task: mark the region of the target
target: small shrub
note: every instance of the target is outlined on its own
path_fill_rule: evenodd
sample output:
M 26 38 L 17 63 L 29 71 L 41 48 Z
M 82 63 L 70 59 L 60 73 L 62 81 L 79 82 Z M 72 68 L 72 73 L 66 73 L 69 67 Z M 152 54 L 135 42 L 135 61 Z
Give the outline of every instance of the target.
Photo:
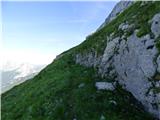
M 160 79 L 160 74 L 158 73 L 157 72 L 153 79 L 157 81 L 159 81 Z
M 160 87 L 156 87 L 154 89 L 153 87 L 153 91 L 157 94 L 158 93 L 160 93 Z

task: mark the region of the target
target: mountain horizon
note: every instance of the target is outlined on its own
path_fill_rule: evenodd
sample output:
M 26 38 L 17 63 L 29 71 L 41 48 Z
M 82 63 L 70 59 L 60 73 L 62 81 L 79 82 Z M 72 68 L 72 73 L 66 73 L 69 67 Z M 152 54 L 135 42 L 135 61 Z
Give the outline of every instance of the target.
M 60 54 L 34 77 L 30 79 L 2 94 L 2 119 L 5 120 L 81 120 L 160 120 L 160 1 L 119 1 L 114 7 L 106 19 L 93 33 L 88 35 L 80 44 L 65 51 Z

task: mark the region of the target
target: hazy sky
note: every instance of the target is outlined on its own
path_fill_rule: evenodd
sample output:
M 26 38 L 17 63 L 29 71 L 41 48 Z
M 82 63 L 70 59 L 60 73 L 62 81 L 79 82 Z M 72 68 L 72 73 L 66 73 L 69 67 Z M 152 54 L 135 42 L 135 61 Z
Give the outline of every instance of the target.
M 52 61 L 55 57 L 55 56 L 68 49 L 77 45 L 83 41 L 87 35 L 93 32 L 103 23 L 105 19 L 109 14 L 117 2 L 115 1 L 111 1 L 109 2 L 2 2 L 2 16 L 3 30 L 2 34 L 3 36 L 3 52 L 5 55 L 5 60 L 7 59 L 20 62 L 25 62 L 41 64 L 46 64 Z

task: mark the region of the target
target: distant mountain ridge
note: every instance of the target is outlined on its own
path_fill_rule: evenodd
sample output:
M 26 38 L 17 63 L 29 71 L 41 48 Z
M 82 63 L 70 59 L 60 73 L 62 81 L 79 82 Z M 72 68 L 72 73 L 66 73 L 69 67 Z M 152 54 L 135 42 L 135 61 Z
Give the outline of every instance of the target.
M 5 120 L 19 119 L 26 120 L 93 120 L 160 120 L 160 40 L 160 1 L 135 1 L 135 2 L 118 14 L 115 18 L 108 22 L 102 27 L 94 33 L 86 37 L 86 40 L 79 45 L 66 51 L 61 54 L 50 64 L 46 67 L 37 75 L 32 79 L 23 83 L 3 94 L 2 95 L 2 119 Z
M 1 91 L 2 93 L 10 89 L 16 85 L 20 84 L 20 83 L 24 82 L 24 81 L 32 78 L 40 72 L 40 70 L 41 70 L 46 66 L 44 65 L 35 65 L 27 63 L 21 63 L 7 62 L 7 63 L 3 65 L 1 72 Z
M 133 1 L 122 0 L 117 4 L 116 5 L 113 9 L 109 15 L 106 19 L 105 22 L 97 29 L 101 29 L 102 28 L 107 24 L 117 17 L 119 13 L 120 14 L 121 13 L 131 5 L 135 2 Z

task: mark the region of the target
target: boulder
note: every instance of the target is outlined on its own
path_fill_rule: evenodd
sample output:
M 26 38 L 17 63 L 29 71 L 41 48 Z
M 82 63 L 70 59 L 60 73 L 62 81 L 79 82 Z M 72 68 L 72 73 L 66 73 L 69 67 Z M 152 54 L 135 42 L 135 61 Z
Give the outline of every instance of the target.
M 151 26 L 151 30 L 152 32 L 155 36 L 156 39 L 160 34 L 160 13 L 157 13 L 157 15 L 156 13 L 151 21 L 152 22 Z
M 98 90 L 108 90 L 113 91 L 115 89 L 112 83 L 106 82 L 96 82 L 95 85 Z

